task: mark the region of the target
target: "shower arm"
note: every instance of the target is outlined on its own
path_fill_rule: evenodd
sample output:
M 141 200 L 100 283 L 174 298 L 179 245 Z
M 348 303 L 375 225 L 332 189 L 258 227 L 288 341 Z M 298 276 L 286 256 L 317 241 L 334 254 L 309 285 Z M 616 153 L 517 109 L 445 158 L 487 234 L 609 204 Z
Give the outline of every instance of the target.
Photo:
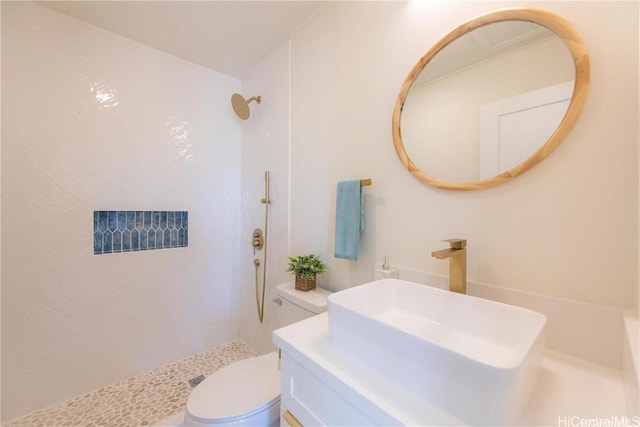
M 246 103 L 248 104 L 255 100 L 259 105 L 261 102 L 261 96 L 253 96 L 247 100 Z

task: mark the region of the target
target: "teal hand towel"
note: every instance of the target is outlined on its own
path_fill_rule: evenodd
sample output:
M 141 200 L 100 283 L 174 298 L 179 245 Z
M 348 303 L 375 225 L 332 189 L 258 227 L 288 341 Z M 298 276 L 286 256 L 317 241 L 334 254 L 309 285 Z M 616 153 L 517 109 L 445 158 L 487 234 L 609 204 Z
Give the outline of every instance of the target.
M 334 246 L 335 257 L 350 260 L 357 260 L 360 234 L 363 229 L 362 190 L 360 180 L 340 181 L 337 186 L 336 207 L 335 244 Z

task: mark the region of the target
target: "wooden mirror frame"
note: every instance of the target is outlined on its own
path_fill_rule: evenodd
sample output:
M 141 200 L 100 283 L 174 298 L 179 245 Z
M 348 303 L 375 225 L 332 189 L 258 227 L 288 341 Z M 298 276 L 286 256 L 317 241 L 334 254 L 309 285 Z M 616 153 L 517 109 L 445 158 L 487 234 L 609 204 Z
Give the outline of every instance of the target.
M 527 171 L 548 156 L 561 142 L 566 136 L 576 121 L 583 107 L 589 86 L 590 68 L 589 57 L 583 40 L 570 23 L 561 17 L 546 10 L 526 8 L 500 10 L 477 17 L 456 28 L 439 41 L 426 53 L 411 70 L 401 87 L 395 103 L 392 119 L 392 131 L 394 146 L 401 161 L 410 173 L 426 184 L 440 188 L 454 190 L 469 190 L 485 188 L 505 182 Z M 511 20 L 529 21 L 544 26 L 556 34 L 567 46 L 573 58 L 575 66 L 575 82 L 571 101 L 563 118 L 554 132 L 549 138 L 536 152 L 516 166 L 495 176 L 477 181 L 457 183 L 439 180 L 423 172 L 409 157 L 403 145 L 400 126 L 401 113 L 409 90 L 420 73 L 433 58 L 438 53 L 456 39 L 478 28 L 492 23 Z

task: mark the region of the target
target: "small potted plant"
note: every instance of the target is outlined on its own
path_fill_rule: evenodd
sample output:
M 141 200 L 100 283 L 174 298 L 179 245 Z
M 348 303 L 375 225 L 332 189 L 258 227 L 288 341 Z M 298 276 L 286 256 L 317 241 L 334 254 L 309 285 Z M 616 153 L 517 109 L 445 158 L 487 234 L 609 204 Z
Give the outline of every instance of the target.
M 293 257 L 288 257 L 288 267 L 287 272 L 295 273 L 295 289 L 306 292 L 316 288 L 316 275 L 326 272 L 327 268 L 326 264 L 321 260 L 320 260 L 318 255 L 312 254 L 307 255 L 301 255 Z

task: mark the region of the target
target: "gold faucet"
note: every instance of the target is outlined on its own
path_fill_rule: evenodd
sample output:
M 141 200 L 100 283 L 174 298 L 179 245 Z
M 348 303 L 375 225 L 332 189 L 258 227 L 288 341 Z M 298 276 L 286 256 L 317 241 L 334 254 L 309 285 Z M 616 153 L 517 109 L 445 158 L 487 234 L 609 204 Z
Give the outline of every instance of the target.
M 466 239 L 448 239 L 442 241 L 450 244 L 450 248 L 434 251 L 432 252 L 432 256 L 438 259 L 450 258 L 449 290 L 458 293 L 466 294 Z

